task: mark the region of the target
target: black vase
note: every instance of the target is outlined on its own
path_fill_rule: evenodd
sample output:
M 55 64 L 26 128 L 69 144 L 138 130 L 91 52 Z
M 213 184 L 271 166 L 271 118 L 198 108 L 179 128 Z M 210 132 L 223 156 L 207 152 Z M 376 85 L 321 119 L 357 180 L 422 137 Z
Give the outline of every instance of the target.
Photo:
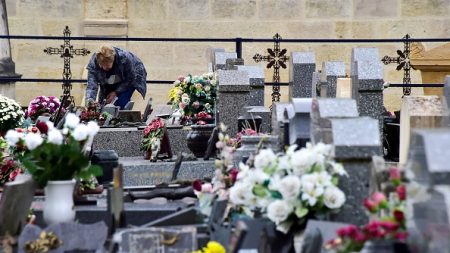
M 361 253 L 410 253 L 409 249 L 405 243 L 398 242 L 391 240 L 373 240 L 371 241 L 367 241 L 364 245 L 363 250 L 362 248 Z
M 215 126 L 214 124 L 207 124 L 205 125 L 192 125 L 191 128 L 192 129 L 187 135 L 187 145 L 188 147 L 197 158 L 200 158 L 204 156 L 208 146 L 208 141 L 212 133 Z M 215 143 L 211 144 L 215 146 Z

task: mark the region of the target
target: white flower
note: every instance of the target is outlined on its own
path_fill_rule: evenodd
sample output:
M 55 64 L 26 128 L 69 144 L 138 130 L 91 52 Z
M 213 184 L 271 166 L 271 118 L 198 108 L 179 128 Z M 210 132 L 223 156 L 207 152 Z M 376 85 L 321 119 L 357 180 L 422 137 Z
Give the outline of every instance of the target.
M 74 129 L 78 125 L 80 121 L 79 117 L 72 113 L 70 113 L 66 116 L 64 126 L 69 128 Z
M 252 193 L 252 186 L 246 183 L 238 182 L 236 182 L 230 189 L 230 200 L 233 204 L 238 205 L 248 205 L 253 202 L 254 198 L 253 194 Z
M 212 185 L 209 183 L 204 183 L 203 185 L 202 183 L 201 192 L 207 193 L 211 193 L 213 189 Z
M 289 175 L 281 179 L 279 186 L 279 190 L 284 199 L 293 199 L 297 198 L 300 192 L 301 184 L 300 180 L 297 176 Z
M 89 121 L 87 124 L 88 131 L 88 135 L 91 137 L 95 136 L 98 132 L 100 128 L 97 123 L 93 121 Z
M 190 76 L 186 76 L 184 79 L 185 84 L 186 83 L 189 83 L 191 79 Z
M 86 140 L 88 136 L 89 130 L 87 126 L 83 124 L 79 124 L 75 129 L 72 134 L 75 140 L 80 141 Z
M 317 174 L 317 184 L 321 185 L 322 186 L 329 186 L 333 185 L 331 179 L 332 181 L 332 177 L 328 172 L 324 171 L 323 171 L 314 174 Z
M 48 131 L 50 131 L 54 129 L 55 129 L 54 124 L 54 123 L 50 121 L 47 121 L 45 122 L 48 128 Z
M 280 223 L 286 220 L 291 212 L 293 211 L 293 207 L 287 202 L 282 200 L 276 200 L 274 201 L 268 205 L 267 210 L 267 217 L 272 221 L 278 225 Z
M 270 179 L 270 176 L 260 169 L 251 169 L 248 171 L 247 178 L 243 180 L 246 181 L 252 184 L 262 184 L 265 180 Z M 238 176 L 240 174 L 239 172 Z
M 307 201 L 310 206 L 314 206 L 317 202 L 318 198 L 323 194 L 324 190 L 324 188 L 320 186 L 318 186 L 310 182 L 303 182 L 302 180 L 302 191 L 303 189 L 302 196 L 302 200 Z
M 309 171 L 309 170 L 315 162 L 315 160 L 313 157 L 313 153 L 306 149 L 301 149 L 295 152 L 294 152 L 291 158 L 291 163 L 293 171 L 294 174 L 300 176 Z
M 331 162 L 328 163 L 332 166 L 333 172 L 341 176 L 348 176 L 348 175 L 343 166 L 342 165 L 342 164 L 331 161 Z
M 269 167 L 274 166 L 277 158 L 274 152 L 270 149 L 264 149 L 259 152 L 259 153 L 255 158 L 254 164 L 255 168 L 259 169 L 263 169 Z
M 44 140 L 43 139 L 39 134 L 31 133 L 30 133 L 25 136 L 25 143 L 27 147 L 29 150 L 33 150 L 37 147 L 42 144 Z
M 333 186 L 331 187 L 327 187 L 324 193 L 324 203 L 328 208 L 333 209 L 339 208 L 343 205 L 346 200 L 345 193 L 338 188 Z
M 8 145 L 13 146 L 15 146 L 23 136 L 23 133 L 20 133 L 14 130 L 8 130 L 5 136 L 5 138 L 8 143 Z
M 60 131 L 53 128 L 53 129 L 48 131 L 47 136 L 48 136 L 47 139 L 49 143 L 52 143 L 57 145 L 61 145 L 63 142 L 63 136 L 61 132 Z

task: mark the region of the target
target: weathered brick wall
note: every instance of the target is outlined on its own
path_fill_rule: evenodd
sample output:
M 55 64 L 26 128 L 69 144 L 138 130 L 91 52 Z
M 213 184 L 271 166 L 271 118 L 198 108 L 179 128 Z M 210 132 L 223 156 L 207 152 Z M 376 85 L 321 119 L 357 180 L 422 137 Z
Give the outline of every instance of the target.
M 45 35 L 60 36 L 65 25 L 69 25 L 72 31 L 72 36 L 90 36 L 94 35 L 140 37 L 200 37 L 223 38 L 239 37 L 258 38 L 269 38 L 278 32 L 285 38 L 401 38 L 406 32 L 417 38 L 448 37 L 450 33 L 450 2 L 446 0 L 424 1 L 418 0 L 222 0 L 40 0 L 6 0 L 11 35 Z M 178 75 L 189 73 L 199 74 L 206 71 L 207 48 L 222 47 L 234 51 L 234 43 L 166 43 L 144 42 L 114 42 L 110 43 L 127 48 L 138 55 L 145 63 L 151 80 L 174 80 Z M 11 40 L 12 54 L 17 70 L 25 78 L 61 78 L 62 60 L 55 56 L 45 55 L 41 50 L 49 46 L 56 47 L 63 41 L 49 41 Z M 320 63 L 326 60 L 345 60 L 349 72 L 351 48 L 357 46 L 375 46 L 380 48 L 380 56 L 395 55 L 395 50 L 404 48 L 401 43 L 391 44 L 297 44 L 285 43 L 281 46 L 291 51 L 312 50 L 316 51 L 316 61 Z M 17 98 L 20 103 L 25 104 L 38 94 L 59 95 L 62 88 L 57 84 L 33 84 L 17 83 Z M 256 53 L 265 53 L 266 48 L 272 47 L 272 43 L 245 43 L 243 47 L 243 55 L 247 64 L 255 64 L 251 58 Z M 149 85 L 149 94 L 156 103 L 165 103 L 169 86 L 159 85 Z M 386 93 L 385 102 L 389 109 L 397 109 L 400 105 L 401 89 L 390 89 Z M 73 78 L 83 78 L 84 67 L 90 57 L 75 57 L 72 61 Z M 396 71 L 394 66 L 386 66 L 385 71 L 385 80 L 392 82 L 402 82 L 402 74 Z M 76 48 L 86 47 L 93 51 L 101 42 L 83 41 L 72 41 Z M 73 90 L 77 103 L 81 103 L 84 88 L 83 84 L 75 84 Z M 144 108 L 144 101 L 136 95 L 134 99 L 139 109 Z M 288 81 L 288 70 L 281 70 L 282 81 Z M 420 73 L 412 72 L 413 82 L 420 82 Z M 270 89 L 266 88 L 266 105 L 270 104 Z M 282 88 L 282 99 L 287 100 L 287 91 Z M 272 71 L 266 71 L 266 78 L 270 81 Z M 427 46 L 437 46 L 436 42 Z M 420 89 L 413 92 L 421 93 Z

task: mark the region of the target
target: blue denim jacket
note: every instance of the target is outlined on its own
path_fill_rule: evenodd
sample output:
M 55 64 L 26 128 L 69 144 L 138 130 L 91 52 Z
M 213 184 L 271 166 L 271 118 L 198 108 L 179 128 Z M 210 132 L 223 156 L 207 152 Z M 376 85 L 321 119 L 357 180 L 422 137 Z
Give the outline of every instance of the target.
M 114 47 L 116 53 L 115 64 L 118 65 L 114 67 L 115 71 L 115 74 L 119 76 L 121 81 L 118 85 L 115 91 L 118 94 L 132 87 L 134 88 L 145 98 L 147 86 L 146 85 L 146 77 L 147 73 L 141 60 L 136 56 L 130 52 L 127 51 L 120 48 Z M 94 52 L 87 67 L 88 72 L 88 76 L 86 94 L 86 102 L 90 99 L 94 100 L 96 99 L 99 86 L 100 86 L 100 92 L 98 101 L 102 101 L 106 98 L 107 94 L 105 94 L 106 84 L 106 72 L 96 63 L 96 55 Z

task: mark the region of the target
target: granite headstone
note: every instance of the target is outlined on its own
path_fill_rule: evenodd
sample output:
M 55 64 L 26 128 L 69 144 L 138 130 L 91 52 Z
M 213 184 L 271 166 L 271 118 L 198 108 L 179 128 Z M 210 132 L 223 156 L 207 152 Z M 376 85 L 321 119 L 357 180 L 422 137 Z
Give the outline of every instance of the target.
M 289 80 L 289 99 L 298 98 L 312 98 L 312 92 L 313 74 L 315 70 L 316 66 L 315 61 L 315 56 L 314 52 L 293 52 L 290 57 Z
M 327 83 L 326 93 L 326 97 L 329 98 L 335 98 L 336 96 L 336 88 L 337 78 L 344 77 L 345 77 L 345 66 L 344 62 L 340 61 L 328 61 L 323 63 L 322 68 L 321 78 L 321 82 Z

